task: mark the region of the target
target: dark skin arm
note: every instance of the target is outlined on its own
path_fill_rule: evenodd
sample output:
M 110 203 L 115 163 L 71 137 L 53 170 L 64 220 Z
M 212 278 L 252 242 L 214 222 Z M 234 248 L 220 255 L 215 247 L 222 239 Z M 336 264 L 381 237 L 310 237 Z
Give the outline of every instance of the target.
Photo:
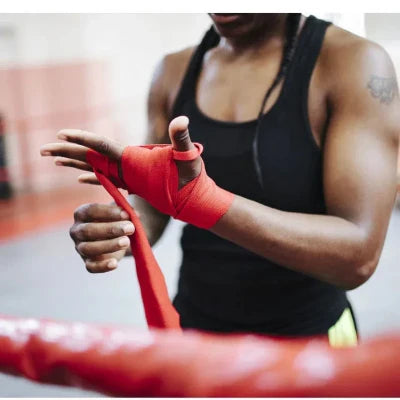
M 340 59 L 335 53 L 328 64 L 329 87 L 327 93 L 330 115 L 323 147 L 323 175 L 327 215 L 314 215 L 286 212 L 271 208 L 247 199 L 237 196 L 229 210 L 212 229 L 214 233 L 290 269 L 295 270 L 345 289 L 355 288 L 367 280 L 375 270 L 382 248 L 396 192 L 396 173 L 399 126 L 399 99 L 393 67 L 388 55 L 380 48 L 367 42 L 362 45 L 358 44 L 342 51 Z M 185 150 L 193 147 L 185 125 L 171 132 L 171 139 L 175 148 Z M 198 160 L 177 165 L 182 186 L 190 174 L 194 178 L 199 172 Z M 67 140 L 96 148 L 95 140 L 72 132 Z M 118 160 L 122 151 L 120 146 L 108 155 Z
M 157 67 L 154 73 L 152 83 L 149 92 L 147 104 L 147 109 L 148 133 L 146 139 L 146 143 L 168 143 L 167 135 L 168 125 L 168 114 L 167 81 L 169 77 L 167 73 L 167 61 L 165 57 Z M 169 220 L 169 216 L 164 215 L 154 208 L 146 201 L 138 196 L 132 196 L 134 207 L 139 213 L 148 238 L 151 245 L 155 244 L 161 236 L 167 225 Z
M 92 273 L 108 272 L 115 269 L 118 265 L 118 261 L 125 256 L 131 255 L 128 236 L 133 234 L 135 227 L 128 219 L 128 215 L 113 203 L 109 204 L 86 204 L 77 208 L 74 214 L 74 223 L 70 230 L 70 235 L 74 242 L 76 250 L 83 260 L 88 271 Z M 150 143 L 168 143 L 168 124 L 170 117 L 171 108 L 193 48 L 189 48 L 178 53 L 168 55 L 161 60 L 153 75 L 148 97 L 148 127 L 146 141 Z M 169 217 L 159 212 L 138 196 L 133 199 L 135 208 L 141 219 L 151 245 L 155 244 L 162 234 L 168 222 Z M 57 165 L 76 167 L 88 171 L 77 178 L 82 183 L 99 184 L 90 167 L 83 162 L 79 163 L 68 158 L 69 154 L 61 151 L 55 161 Z
M 147 102 L 147 119 L 148 123 L 147 132 L 146 143 L 158 143 L 156 144 L 170 143 L 168 132 L 168 125 L 171 118 L 172 108 L 189 61 L 194 49 L 193 47 L 165 56 L 161 61 L 154 72 Z M 152 246 L 157 242 L 162 235 L 169 221 L 170 217 L 161 213 L 153 207 L 146 201 L 138 196 L 133 196 L 133 202 L 135 209 L 139 213 L 149 241 Z
M 391 61 L 384 51 L 373 44 L 358 50 L 357 57 L 349 51 L 348 60 L 342 60 L 332 77 L 330 93 L 331 113 L 324 146 L 324 188 L 328 215 L 310 215 L 279 211 L 237 196 L 232 206 L 227 213 L 213 228 L 213 232 L 279 264 L 346 289 L 353 289 L 367 280 L 376 268 L 382 248 L 396 192 L 396 161 L 398 149 L 399 117 L 399 100 L 394 70 Z M 352 62 L 357 63 L 353 69 L 346 68 Z M 374 83 L 376 91 L 367 87 Z M 383 82 L 386 86 L 386 91 L 382 87 Z

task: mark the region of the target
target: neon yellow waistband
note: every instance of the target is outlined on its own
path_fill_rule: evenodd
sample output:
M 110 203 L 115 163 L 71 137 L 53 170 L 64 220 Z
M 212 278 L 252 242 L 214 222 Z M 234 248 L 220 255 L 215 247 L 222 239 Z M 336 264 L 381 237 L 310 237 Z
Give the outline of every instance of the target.
M 350 347 L 358 345 L 358 339 L 354 321 L 351 312 L 349 308 L 346 308 L 336 323 L 328 330 L 328 334 L 329 342 L 332 347 Z

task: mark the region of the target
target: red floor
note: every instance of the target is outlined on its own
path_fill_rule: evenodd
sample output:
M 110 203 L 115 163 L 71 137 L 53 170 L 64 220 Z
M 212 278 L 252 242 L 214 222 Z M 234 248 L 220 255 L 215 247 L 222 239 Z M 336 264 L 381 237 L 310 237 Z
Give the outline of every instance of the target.
M 45 192 L 25 194 L 18 195 L 12 199 L 8 200 L 0 200 L 0 242 L 17 238 L 26 234 L 47 228 L 53 225 L 64 222 L 68 223 L 73 221 L 73 212 L 81 204 L 94 202 L 107 203 L 112 200 L 102 187 L 75 184 L 73 186 Z

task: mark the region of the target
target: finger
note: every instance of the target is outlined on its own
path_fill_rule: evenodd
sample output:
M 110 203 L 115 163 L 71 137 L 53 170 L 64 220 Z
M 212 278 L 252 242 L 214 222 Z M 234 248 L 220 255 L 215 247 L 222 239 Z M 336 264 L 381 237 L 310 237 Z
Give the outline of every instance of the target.
M 127 249 L 130 244 L 129 238 L 127 236 L 123 236 L 115 239 L 97 241 L 89 242 L 81 242 L 76 245 L 76 249 L 79 254 L 83 257 L 88 258 L 92 258 L 100 255 L 106 253 L 110 253 L 118 251 L 123 249 Z
M 195 147 L 191 141 L 188 128 L 189 120 L 186 116 L 180 116 L 171 121 L 169 128 L 169 134 L 174 149 L 178 151 L 188 151 L 194 149 Z M 180 189 L 196 177 L 200 173 L 201 167 L 201 160 L 198 156 L 195 160 L 189 161 L 179 161 L 175 160 L 176 166 L 177 164 L 179 178 L 178 189 Z
M 186 116 L 179 116 L 172 120 L 169 126 L 169 135 L 174 149 L 178 151 L 186 151 L 194 149 L 194 145 L 191 141 L 188 128 L 189 120 Z
M 57 166 L 65 166 L 87 171 L 93 171 L 93 169 L 88 163 L 71 159 L 62 157 L 57 157 L 53 160 Z
M 93 203 L 83 205 L 76 209 L 74 215 L 74 220 L 77 222 L 111 222 L 116 221 L 129 220 L 129 215 L 123 210 L 119 207 L 114 204 L 101 204 Z
M 116 252 L 110 253 L 104 253 L 98 256 L 90 258 L 91 261 L 100 261 L 113 259 L 120 260 L 125 254 L 125 250 L 121 250 Z
M 116 160 L 120 160 L 124 147 L 119 143 L 115 141 L 104 136 L 99 135 L 86 131 L 75 129 L 66 129 L 59 131 L 57 135 L 58 139 L 82 145 L 97 151 L 102 154 Z
M 86 173 L 78 176 L 78 182 L 81 183 L 97 185 L 101 185 L 101 184 L 94 173 Z
M 102 273 L 117 269 L 118 264 L 117 260 L 114 258 L 111 258 L 99 261 L 88 259 L 85 261 L 85 265 L 88 272 L 93 273 Z
M 133 223 L 129 221 L 120 221 L 118 222 L 106 222 L 102 223 L 98 222 L 86 223 L 82 223 L 74 225 L 70 230 L 70 234 L 73 240 L 81 242 L 90 241 L 95 241 L 118 238 L 127 235 L 132 235 L 135 230 Z
M 59 156 L 67 158 L 85 162 L 86 158 L 87 148 L 77 144 L 69 143 L 49 143 L 44 145 L 40 148 L 40 152 L 42 156 Z

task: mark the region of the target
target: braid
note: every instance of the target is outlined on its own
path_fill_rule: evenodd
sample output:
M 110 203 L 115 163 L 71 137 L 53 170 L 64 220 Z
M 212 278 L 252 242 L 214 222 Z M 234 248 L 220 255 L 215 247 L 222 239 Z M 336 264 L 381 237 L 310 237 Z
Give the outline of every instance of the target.
M 287 18 L 286 25 L 286 38 L 283 52 L 282 59 L 278 73 L 271 86 L 268 90 L 263 100 L 261 108 L 258 116 L 256 129 L 252 147 L 253 155 L 253 160 L 259 184 L 262 189 L 264 189 L 263 179 L 258 154 L 258 139 L 260 131 L 261 118 L 262 118 L 265 105 L 272 92 L 284 77 L 293 58 L 295 50 L 298 29 L 300 24 L 301 14 L 296 14 L 290 13 Z
M 300 13 L 290 13 L 287 18 L 286 27 L 286 38 L 283 53 L 282 59 L 278 73 L 274 80 L 272 84 L 266 93 L 258 116 L 258 121 L 262 117 L 264 108 L 266 103 L 270 96 L 272 92 L 277 86 L 284 77 L 293 58 L 295 49 L 298 28 L 300 23 L 301 15 Z

